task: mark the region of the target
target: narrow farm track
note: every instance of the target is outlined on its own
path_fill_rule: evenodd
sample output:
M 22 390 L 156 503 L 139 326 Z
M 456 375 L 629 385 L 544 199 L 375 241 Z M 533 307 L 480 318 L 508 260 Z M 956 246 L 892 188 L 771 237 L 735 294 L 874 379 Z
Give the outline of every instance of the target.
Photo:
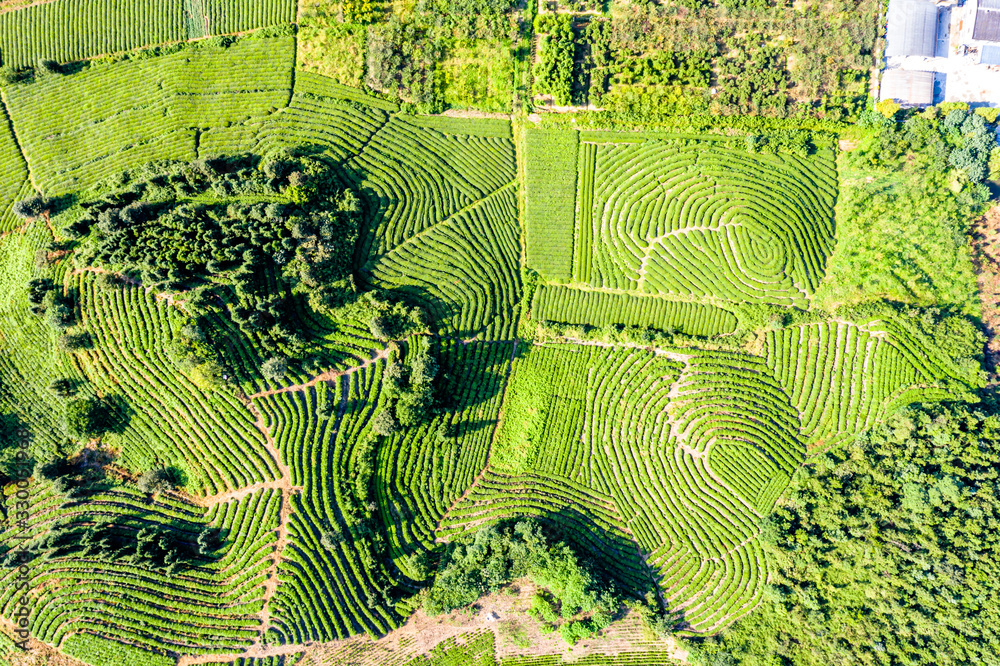
M 184 496 L 188 499 L 201 506 L 209 507 L 215 504 L 236 500 L 241 500 L 254 493 L 263 490 L 281 490 L 302 491 L 301 486 L 293 486 L 288 484 L 284 478 L 273 481 L 259 483 L 210 496 L 201 497 L 189 496 Z
M 274 546 L 274 557 L 267 571 L 263 601 L 263 607 L 259 615 L 261 623 L 260 634 L 249 652 L 262 647 L 262 642 L 270 623 L 270 602 L 276 592 L 279 581 L 277 572 L 288 542 L 288 527 L 291 510 L 291 493 L 300 490 L 291 484 L 291 473 L 277 448 L 263 416 L 252 401 L 248 399 L 244 403 L 255 420 L 254 425 L 264 435 L 266 449 L 274 460 L 281 475 L 271 486 L 281 490 L 281 505 L 279 511 L 278 534 Z M 239 656 L 258 656 L 249 654 Z
M 341 377 L 346 376 L 364 369 L 378 362 L 388 358 L 393 348 L 393 342 L 386 347 L 377 351 L 375 355 L 358 365 L 342 370 L 329 370 L 317 375 L 306 383 L 259 392 L 248 396 L 252 399 L 269 397 L 280 394 L 307 390 L 322 382 L 329 382 Z

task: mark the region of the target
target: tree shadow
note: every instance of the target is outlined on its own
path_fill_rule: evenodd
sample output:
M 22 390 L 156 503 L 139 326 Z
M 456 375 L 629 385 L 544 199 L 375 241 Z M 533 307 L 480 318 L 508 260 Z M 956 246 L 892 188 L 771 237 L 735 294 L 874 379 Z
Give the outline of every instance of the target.
M 624 535 L 605 529 L 593 517 L 571 506 L 565 506 L 553 511 L 546 512 L 537 518 L 547 533 L 553 538 L 563 541 L 573 549 L 579 558 L 595 572 L 616 585 L 622 592 L 632 597 L 643 598 L 647 592 L 656 590 L 656 584 L 648 567 L 641 557 L 638 544 Z
M 105 425 L 105 431 L 110 433 L 121 434 L 127 430 L 135 413 L 135 410 L 124 396 L 119 394 L 113 394 L 103 397 L 101 401 L 105 408 L 107 417 Z

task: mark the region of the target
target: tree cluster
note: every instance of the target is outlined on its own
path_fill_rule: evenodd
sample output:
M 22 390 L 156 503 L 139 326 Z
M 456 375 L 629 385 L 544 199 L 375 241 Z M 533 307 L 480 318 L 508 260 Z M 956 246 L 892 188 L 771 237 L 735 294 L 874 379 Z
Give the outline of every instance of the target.
M 116 522 L 109 518 L 101 517 L 89 524 L 57 523 L 41 538 L 33 541 L 23 549 L 32 556 L 46 559 L 69 557 L 80 559 L 95 559 L 110 563 L 129 564 L 171 576 L 185 566 L 191 566 L 210 557 L 221 545 L 217 533 L 209 528 L 203 528 L 192 543 L 183 539 L 178 531 L 160 526 L 134 526 Z M 8 555 L 4 566 L 11 566 L 12 555 Z
M 747 36 L 730 38 L 727 43 L 727 52 L 719 67 L 719 79 L 720 87 L 717 100 L 728 112 L 755 114 L 773 112 L 783 113 L 788 102 L 787 90 L 789 81 L 785 65 L 784 50 L 779 46 L 767 44 L 761 34 L 752 34 Z
M 436 90 L 435 75 L 436 64 L 443 54 L 441 39 L 430 23 L 420 20 L 405 21 L 393 16 L 387 23 L 370 26 L 367 37 L 367 72 L 366 83 L 374 90 L 395 95 L 415 105 L 418 111 L 426 113 L 438 113 L 443 111 L 441 97 Z
M 414 339 L 405 364 L 395 360 L 388 364 L 382 376 L 382 391 L 387 400 L 386 408 L 376 415 L 373 424 L 373 431 L 380 436 L 389 436 L 398 431 L 399 427 L 412 427 L 427 421 L 432 414 L 435 402 L 435 393 L 434 381 L 438 374 L 439 367 L 435 356 L 432 352 L 430 338 L 422 336 Z
M 956 109 L 949 112 L 943 122 L 944 129 L 958 145 L 949 154 L 949 163 L 964 172 L 971 183 L 981 183 L 989 173 L 988 165 L 992 151 L 997 147 L 996 134 L 990 127 L 985 117 L 962 109 Z
M 65 406 L 65 421 L 67 432 L 73 437 L 80 440 L 87 440 L 99 437 L 113 427 L 113 414 L 109 404 L 105 401 L 92 397 L 78 397 L 67 402 Z
M 966 192 L 975 202 L 983 202 L 989 199 L 989 189 L 981 183 L 987 176 L 991 153 L 997 146 L 995 130 L 983 115 L 962 109 L 952 109 L 941 120 L 936 109 L 932 108 L 918 113 L 913 112 L 900 124 L 876 112 L 865 112 L 858 124 L 876 129 L 876 139 L 862 151 L 868 163 L 873 168 L 893 167 L 911 156 L 918 156 L 920 164 L 932 172 L 943 173 L 953 166 L 960 171 L 969 185 Z
M 790 495 L 781 501 L 764 525 L 763 540 L 774 569 L 762 609 L 721 636 L 695 645 L 693 663 L 837 665 L 994 663 L 1000 647 L 1000 559 L 998 472 L 1000 468 L 1000 418 L 990 410 L 958 404 L 925 406 L 902 411 L 843 450 L 820 455 L 799 471 Z
M 76 236 L 88 235 L 80 260 L 140 275 L 143 284 L 170 290 L 203 288 L 193 309 L 211 308 L 215 300 L 206 290 L 225 283 L 233 294 L 227 314 L 240 330 L 271 353 L 294 357 L 303 352 L 306 344 L 292 293 L 305 293 L 312 302 L 335 307 L 353 298 L 351 263 L 362 212 L 360 201 L 354 192 L 341 186 L 331 168 L 319 160 L 282 153 L 263 159 L 248 155 L 180 163 L 153 164 L 138 173 L 120 176 L 117 190 L 83 203 L 84 213 L 67 231 Z M 205 361 L 204 337 L 196 321 L 177 345 Z
M 536 522 L 525 520 L 516 523 L 482 527 L 468 540 L 450 544 L 433 582 L 424 599 L 424 608 L 432 615 L 444 613 L 472 603 L 482 595 L 494 592 L 516 579 L 528 577 L 544 590 L 533 603 L 534 615 L 548 624 L 550 630 L 556 627 L 570 645 L 607 627 L 622 603 L 612 587 L 601 582 L 566 544 L 548 539 Z
M 572 17 L 564 14 L 543 14 L 536 17 L 535 22 L 536 32 L 546 34 L 541 43 L 539 60 L 535 66 L 534 77 L 534 92 L 540 94 L 550 94 L 557 105 L 567 105 L 572 103 L 576 49 Z

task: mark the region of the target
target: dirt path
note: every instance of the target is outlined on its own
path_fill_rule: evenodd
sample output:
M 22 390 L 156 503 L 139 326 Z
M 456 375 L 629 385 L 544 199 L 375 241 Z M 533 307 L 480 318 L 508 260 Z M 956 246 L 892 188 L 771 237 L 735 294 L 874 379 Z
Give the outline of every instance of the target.
M 285 387 L 278 389 L 272 389 L 250 395 L 251 399 L 256 398 L 269 397 L 278 394 L 301 391 L 313 387 L 319 383 L 332 381 L 339 377 L 351 374 L 368 367 L 377 362 L 388 358 L 394 343 L 390 343 L 390 345 L 378 351 L 373 357 L 368 359 L 359 365 L 348 368 L 344 370 L 329 370 L 316 376 L 307 382 L 302 384 Z
M 987 213 L 973 223 L 972 237 L 974 249 L 973 256 L 973 263 L 976 270 L 982 311 L 982 320 L 988 340 L 985 348 L 986 366 L 990 374 L 989 384 L 996 386 L 998 382 L 997 368 L 1000 363 L 1000 205 L 994 205 Z
M 269 489 L 276 490 L 283 490 L 300 491 L 303 487 L 290 485 L 290 479 L 283 478 L 273 481 L 258 483 L 222 493 L 216 495 L 203 497 L 189 496 L 188 499 L 199 505 L 209 507 L 215 504 L 222 503 L 234 500 L 241 500 L 256 492 Z
M 244 403 L 254 418 L 254 425 L 264 436 L 266 449 L 273 458 L 281 475 L 278 480 L 265 484 L 257 484 L 281 490 L 281 500 L 277 536 L 274 546 L 274 557 L 267 571 L 262 609 L 259 614 L 261 625 L 260 633 L 256 641 L 241 657 L 262 656 L 255 653 L 264 650 L 263 639 L 270 624 L 270 603 L 277 589 L 278 583 L 277 571 L 288 542 L 288 524 L 291 511 L 290 499 L 293 492 L 299 490 L 291 484 L 291 474 L 281 455 L 267 426 L 263 416 L 251 400 L 247 399 Z M 185 661 L 186 657 L 178 661 L 178 666 L 203 662 Z M 234 491 L 231 495 L 237 495 L 244 491 L 252 492 L 251 487 Z
M 622 654 L 650 651 L 668 651 L 677 659 L 687 656 L 675 643 L 661 641 L 650 634 L 636 613 L 630 612 L 605 630 L 599 638 L 583 640 L 569 648 L 558 633 L 542 634 L 538 622 L 525 615 L 536 588 L 530 581 L 521 580 L 498 593 L 485 596 L 478 600 L 475 609 L 431 617 L 419 610 L 402 626 L 375 640 L 364 633 L 347 639 L 251 649 L 240 655 L 206 655 L 183 657 L 177 666 L 183 666 L 230 661 L 246 656 L 263 657 L 305 653 L 301 666 L 317 666 L 323 664 L 401 663 L 428 652 L 444 641 L 451 639 L 457 644 L 463 644 L 488 631 L 494 634 L 497 660 L 509 656 L 565 655 L 571 662 L 592 654 Z M 514 643 L 508 628 L 517 626 L 529 645 Z

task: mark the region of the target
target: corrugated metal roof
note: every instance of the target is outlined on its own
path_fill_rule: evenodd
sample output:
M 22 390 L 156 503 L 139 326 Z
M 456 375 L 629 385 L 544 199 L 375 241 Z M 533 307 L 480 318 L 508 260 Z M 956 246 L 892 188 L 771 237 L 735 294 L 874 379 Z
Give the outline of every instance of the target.
M 892 69 L 886 71 L 883 75 L 880 91 L 880 99 L 893 99 L 903 104 L 919 106 L 928 106 L 933 103 L 934 83 L 934 72 L 929 72 Z
M 1000 1 L 996 0 L 980 0 L 977 9 L 973 31 L 973 40 L 977 41 L 1000 42 Z
M 936 51 L 938 10 L 931 0 L 890 0 L 887 15 L 886 56 L 916 56 L 935 57 Z
M 981 47 L 980 64 L 995 65 L 1000 65 L 1000 46 L 989 45 Z

